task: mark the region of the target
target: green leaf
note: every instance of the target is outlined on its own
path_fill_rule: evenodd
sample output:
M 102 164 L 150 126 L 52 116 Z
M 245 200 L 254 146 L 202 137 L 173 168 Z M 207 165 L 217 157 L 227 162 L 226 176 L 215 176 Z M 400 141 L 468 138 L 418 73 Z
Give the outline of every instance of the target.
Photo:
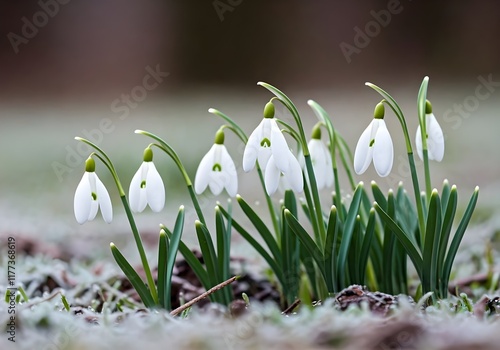
M 446 197 L 447 197 L 447 203 L 442 206 L 444 210 L 443 214 L 444 216 L 443 223 L 440 234 L 440 238 L 438 258 L 437 264 L 438 280 L 439 297 L 446 298 L 448 293 L 447 282 L 444 285 L 444 273 L 443 268 L 445 261 L 446 251 L 448 247 L 449 239 L 456 211 L 457 204 L 458 200 L 458 196 L 456 186 L 453 186 Z
M 383 291 L 390 294 L 394 294 L 395 284 L 395 269 L 393 263 L 394 250 L 395 240 L 395 236 L 391 229 L 386 222 L 384 227 L 383 248 L 383 268 L 385 272 L 383 283 L 384 289 Z M 389 190 L 387 201 L 387 214 L 392 220 L 396 221 L 395 212 L 395 203 L 393 191 Z
M 217 205 L 215 209 L 216 221 L 217 252 L 218 262 L 218 272 L 220 277 L 221 275 L 221 280 L 224 281 L 230 278 L 230 236 L 229 237 L 224 224 L 224 219 L 219 207 Z M 232 301 L 232 294 L 230 288 L 222 288 L 227 305 Z
M 423 290 L 424 293 L 436 291 L 437 271 L 437 263 L 440 239 L 439 234 L 441 230 L 441 208 L 439 195 L 437 190 L 433 190 L 430 199 L 426 229 L 426 234 L 423 253 L 423 276 L 422 280 Z
M 166 278 L 168 250 L 169 245 L 167 235 L 163 228 L 160 232 L 159 237 L 158 261 L 157 278 L 157 283 L 159 302 L 160 306 L 168 310 L 171 310 L 171 305 L 166 303 Z
M 347 214 L 343 229 L 343 233 L 338 255 L 337 268 L 337 275 L 339 279 L 341 285 L 338 287 L 343 288 L 343 284 L 346 282 L 345 279 L 347 256 L 348 250 L 350 245 L 354 227 L 356 218 L 358 214 L 361 198 L 363 184 L 361 181 L 356 188 L 354 195 Z
M 283 280 L 283 271 L 281 265 L 281 260 L 276 261 L 273 258 L 260 243 L 255 240 L 250 233 L 248 233 L 233 217 L 232 221 L 232 225 L 241 235 L 260 255 L 268 264 L 280 282 L 281 284 Z M 230 215 L 223 207 L 219 207 L 223 215 L 227 220 Z
M 169 310 L 171 309 L 171 287 L 173 271 L 178 250 L 182 235 L 184 222 L 184 207 L 180 206 L 178 214 L 175 223 L 173 233 L 170 239 L 168 247 L 168 254 L 166 270 L 165 289 L 164 291 L 165 295 L 165 301 L 166 309 Z
M 423 80 L 420 87 L 417 99 L 417 104 L 418 114 L 420 121 L 420 126 L 424 125 L 424 121 L 426 113 L 425 114 L 426 106 L 426 100 L 428 85 L 429 79 L 426 75 Z M 422 132 L 424 132 L 424 129 L 422 129 Z
M 191 268 L 200 281 L 200 282 L 207 291 L 214 285 L 211 285 L 207 272 L 199 260 L 184 242 L 180 241 L 179 244 L 179 250 L 185 259 L 188 264 Z M 173 235 L 164 225 L 160 225 L 161 229 L 165 231 L 170 240 Z
M 111 242 L 110 246 L 112 254 L 116 261 L 118 265 L 122 270 L 132 285 L 139 295 L 142 301 L 147 308 L 153 308 L 156 306 L 151 294 L 149 290 L 146 286 L 144 282 L 126 259 L 115 245 Z
M 477 202 L 479 191 L 479 187 L 476 187 L 462 218 L 449 248 L 445 261 L 443 272 L 443 283 L 448 284 L 449 279 L 453 262 L 464 234 L 475 208 Z
M 328 222 L 327 233 L 325 248 L 324 252 L 325 260 L 325 268 L 326 281 L 327 287 L 329 292 L 333 293 L 339 290 L 338 286 L 336 284 L 336 271 L 335 266 L 337 253 L 336 250 L 336 244 L 338 232 L 337 219 L 337 210 L 335 206 L 332 206 Z
M 324 266 L 324 262 L 325 260 L 323 252 L 321 250 L 297 220 L 288 209 L 285 209 L 284 212 L 286 220 L 292 230 L 298 237 L 301 243 L 303 248 L 308 252 L 310 257 L 315 261 L 319 268 L 323 277 L 326 281 L 326 276 Z
M 385 196 L 381 190 L 380 189 L 378 185 L 375 181 L 372 181 L 371 184 L 372 191 L 374 198 L 374 199 L 378 204 L 384 211 L 387 211 L 387 200 Z
M 372 243 L 375 231 L 375 209 L 373 208 L 370 210 L 368 222 L 365 231 L 365 235 L 364 235 L 361 249 L 360 254 L 360 259 L 358 263 L 360 280 L 363 281 L 365 280 L 365 275 L 368 262 L 369 253 L 372 246 Z
M 277 243 L 273 236 L 271 232 L 267 227 L 265 223 L 261 220 L 259 216 L 246 202 L 241 196 L 237 195 L 237 200 L 241 208 L 248 218 L 252 223 L 267 245 L 275 261 L 281 261 L 281 253 Z
M 416 245 L 412 242 L 408 236 L 392 218 L 375 202 L 374 207 L 382 221 L 385 222 L 396 236 L 396 237 L 402 244 L 413 263 L 418 274 L 421 279 L 422 275 L 422 259 Z

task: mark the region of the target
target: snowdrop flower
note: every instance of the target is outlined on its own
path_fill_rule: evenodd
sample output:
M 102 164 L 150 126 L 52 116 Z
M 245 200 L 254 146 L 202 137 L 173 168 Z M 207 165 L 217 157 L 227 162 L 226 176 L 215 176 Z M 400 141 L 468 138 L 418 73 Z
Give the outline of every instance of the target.
M 432 106 L 430 102 L 426 100 L 426 114 L 425 119 L 427 144 L 428 152 L 428 158 L 431 160 L 442 161 L 444 154 L 444 138 L 442 130 L 440 126 L 432 112 Z M 423 160 L 423 151 L 421 129 L 420 124 L 417 129 L 416 136 L 415 140 L 417 152 L 421 160 Z
M 216 135 L 214 144 L 208 152 L 202 159 L 197 170 L 195 178 L 195 190 L 197 194 L 201 194 L 208 186 L 214 195 L 219 195 L 222 191 L 225 188 L 230 197 L 236 196 L 238 184 L 237 172 L 233 161 L 224 145 L 224 134 L 222 130 L 219 130 Z
M 283 176 L 284 187 L 287 189 L 289 188 L 296 192 L 302 192 L 303 188 L 303 179 L 301 166 L 290 150 L 289 149 L 285 159 L 287 160 L 289 170 L 286 172 L 282 172 L 277 165 L 276 159 L 273 154 L 270 157 L 265 170 L 264 179 L 266 191 L 270 196 L 275 193 L 279 186 L 280 180 Z
M 152 161 L 153 157 L 153 153 L 150 147 L 147 147 L 144 152 L 143 161 L 141 165 L 133 177 L 131 183 L 130 182 L 129 195 L 130 207 L 133 212 L 142 212 L 148 203 L 153 212 L 159 212 L 163 209 L 165 201 L 165 189 L 161 177 Z
M 95 162 L 93 158 L 89 157 L 86 161 L 85 168 L 85 172 L 76 190 L 74 198 L 74 212 L 77 223 L 82 224 L 95 218 L 99 208 L 100 207 L 103 218 L 106 223 L 111 223 L 113 214 L 112 211 L 112 206 L 109 194 L 101 180 L 98 177 L 95 172 Z
M 246 145 L 243 156 L 243 171 L 248 172 L 254 168 L 257 159 L 261 168 L 265 169 L 271 156 L 274 156 L 275 163 L 279 170 L 284 173 L 288 172 L 289 162 L 288 156 L 289 148 L 285 139 L 274 117 L 274 105 L 270 102 L 264 107 L 264 118 L 250 136 Z
M 385 109 L 382 102 L 375 107 L 374 114 L 374 118 L 359 138 L 355 151 L 354 160 L 354 168 L 356 173 L 361 174 L 365 172 L 373 159 L 374 166 L 376 171 L 379 176 L 384 177 L 390 173 L 393 163 L 393 145 L 391 137 L 385 123 L 384 118 Z
M 321 130 L 320 125 L 316 125 L 313 129 L 312 133 L 312 137 L 308 144 L 311 159 L 318 190 L 328 187 L 333 185 L 334 176 L 331 155 L 329 150 L 325 144 L 321 140 Z M 300 162 L 303 169 L 305 166 L 305 160 L 301 151 L 300 158 Z M 308 175 L 305 170 L 306 179 Z

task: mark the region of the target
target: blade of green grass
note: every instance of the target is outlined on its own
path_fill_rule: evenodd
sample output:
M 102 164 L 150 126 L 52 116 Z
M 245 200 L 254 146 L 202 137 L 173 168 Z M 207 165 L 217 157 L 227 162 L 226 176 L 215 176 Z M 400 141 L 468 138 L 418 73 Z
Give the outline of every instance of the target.
M 448 284 L 453 262 L 464 234 L 475 208 L 477 202 L 479 191 L 479 187 L 476 187 L 462 218 L 453 238 L 446 257 L 443 269 L 443 276 L 442 283 L 447 286 Z
M 322 275 L 326 280 L 326 276 L 324 266 L 324 256 L 321 250 L 297 220 L 288 209 L 285 209 L 284 214 L 287 222 L 292 230 L 298 237 L 303 247 L 309 254 L 317 264 Z
M 278 245 L 270 230 L 268 229 L 266 224 L 261 220 L 259 216 L 248 204 L 242 197 L 238 195 L 237 200 L 241 208 L 245 214 L 252 223 L 257 231 L 261 236 L 264 240 L 268 247 L 275 261 L 279 261 L 281 258 L 281 253 Z
M 184 223 L 184 206 L 180 206 L 178 214 L 174 225 L 174 229 L 171 238 L 170 238 L 166 270 L 165 289 L 164 291 L 165 295 L 165 303 L 167 310 L 171 310 L 171 287 L 173 271 L 178 250 L 182 235 Z
M 166 273 L 167 267 L 168 247 L 169 245 L 167 236 L 165 231 L 161 229 L 159 236 L 158 262 L 157 275 L 157 283 L 159 302 L 160 306 L 170 311 L 171 305 L 167 305 L 166 300 L 165 287 Z
M 386 223 L 396 236 L 397 239 L 401 242 L 415 267 L 416 270 L 420 278 L 422 278 L 422 259 L 416 245 L 411 241 L 407 235 L 391 217 L 375 202 L 374 207 L 382 221 Z
M 156 306 L 151 293 L 144 282 L 126 259 L 119 250 L 113 243 L 110 243 L 110 247 L 113 255 L 118 265 L 122 270 L 132 285 L 139 295 L 144 304 L 148 308 L 153 308 Z
M 423 274 L 422 284 L 424 293 L 436 291 L 437 271 L 437 262 L 439 247 L 439 243 L 440 239 L 439 234 L 441 230 L 441 207 L 439 195 L 437 190 L 433 190 L 431 194 L 427 219 L 426 232 L 423 254 L 423 266 L 422 270 Z
M 355 192 L 346 217 L 346 220 L 343 226 L 343 233 L 338 255 L 337 268 L 337 276 L 339 276 L 340 285 L 339 288 L 343 288 L 345 283 L 347 256 L 348 250 L 350 245 L 354 227 L 356 218 L 358 214 L 361 198 L 363 184 L 361 181 L 356 188 Z
M 444 215 L 443 224 L 441 229 L 440 236 L 439 248 L 437 265 L 438 281 L 437 279 L 439 293 L 439 297 L 446 298 L 448 293 L 447 285 L 443 290 L 443 268 L 445 260 L 446 252 L 448 247 L 449 239 L 455 215 L 458 201 L 458 198 L 456 186 L 453 186 L 449 192 L 447 196 L 447 203 L 442 206 L 444 210 L 443 215 Z
M 338 288 L 336 284 L 336 279 L 335 275 L 336 271 L 335 267 L 336 259 L 336 239 L 338 234 L 337 219 L 337 210 L 335 206 L 332 206 L 330 213 L 330 216 L 328 221 L 326 242 L 324 254 L 325 258 L 325 266 L 326 282 L 329 292 L 333 293 L 338 291 Z
M 363 238 L 362 246 L 360 252 L 360 259 L 358 264 L 359 270 L 359 275 L 362 282 L 360 282 L 364 284 L 365 276 L 367 266 L 370 249 L 372 247 L 372 243 L 375 231 L 375 208 L 370 210 L 368 222 L 365 230 L 365 234 Z

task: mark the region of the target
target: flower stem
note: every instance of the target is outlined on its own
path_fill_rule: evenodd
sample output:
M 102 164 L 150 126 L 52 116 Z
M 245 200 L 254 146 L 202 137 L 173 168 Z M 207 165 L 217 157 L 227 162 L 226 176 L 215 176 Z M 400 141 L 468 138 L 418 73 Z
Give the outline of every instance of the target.
M 411 174 L 418 216 L 419 228 L 422 239 L 425 237 L 425 222 L 422 204 L 420 197 L 420 188 L 414 160 L 413 152 L 406 122 L 403 112 L 393 97 L 384 90 L 373 84 L 368 82 L 365 84 L 378 92 L 384 98 L 384 102 L 391 108 L 400 122 L 405 139 Z
M 158 303 L 158 298 L 155 284 L 147 259 L 140 235 L 139 233 L 124 192 L 123 187 L 111 160 L 103 150 L 93 143 L 88 140 L 78 137 L 74 138 L 89 145 L 98 151 L 100 153 L 94 153 L 96 157 L 102 161 L 109 170 L 114 180 L 119 192 L 133 234 L 139 253 L 143 267 L 147 277 L 149 289 L 155 303 Z
M 193 188 L 192 183 L 186 170 L 177 154 L 171 146 L 158 136 L 146 131 L 140 130 L 136 130 L 135 133 L 140 134 L 150 137 L 155 140 L 160 144 L 152 144 L 165 152 L 169 156 L 170 156 L 180 171 L 184 179 L 189 193 L 194 207 L 199 219 L 201 223 L 206 224 L 199 202 L 194 192 Z
M 271 218 L 274 230 L 278 241 L 280 240 L 280 229 L 275 209 L 270 196 L 267 193 L 265 189 L 265 182 L 263 174 L 258 162 L 256 167 L 261 184 L 264 190 L 264 194 L 268 208 Z M 239 125 L 235 123 L 232 119 L 223 113 L 211 107 L 208 111 L 213 114 L 218 116 L 224 120 L 230 125 L 229 129 L 235 133 L 241 140 L 245 144 L 247 143 L 248 139 L 247 135 L 244 132 Z
M 149 288 L 154 301 L 158 305 L 158 298 L 155 284 L 148 262 L 142 242 L 141 238 L 136 225 L 127 200 L 125 195 L 120 196 L 127 215 L 137 247 L 139 252 L 142 264 L 145 271 Z

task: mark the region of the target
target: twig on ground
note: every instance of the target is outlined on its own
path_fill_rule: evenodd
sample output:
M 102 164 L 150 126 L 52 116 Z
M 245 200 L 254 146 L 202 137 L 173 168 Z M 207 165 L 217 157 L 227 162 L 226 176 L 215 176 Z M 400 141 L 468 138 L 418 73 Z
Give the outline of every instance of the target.
M 296 299 L 291 305 L 282 312 L 283 315 L 287 315 L 293 312 L 293 311 L 301 302 L 301 300 L 300 299 Z
M 240 276 L 233 276 L 233 277 L 213 287 L 207 291 L 183 305 L 170 312 L 170 315 L 175 316 L 194 305 L 195 304 L 217 291 L 236 281 L 239 277 Z

